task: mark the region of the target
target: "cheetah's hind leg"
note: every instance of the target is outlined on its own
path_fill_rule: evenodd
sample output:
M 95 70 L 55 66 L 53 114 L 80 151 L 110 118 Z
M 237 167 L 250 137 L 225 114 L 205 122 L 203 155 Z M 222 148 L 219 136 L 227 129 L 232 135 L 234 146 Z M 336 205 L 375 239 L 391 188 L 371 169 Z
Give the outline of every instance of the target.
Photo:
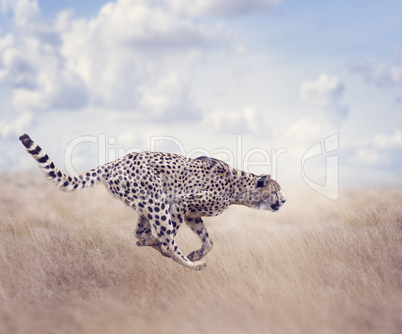
M 212 249 L 213 245 L 212 239 L 210 238 L 206 228 L 201 218 L 197 217 L 198 218 L 186 218 L 185 220 L 186 224 L 190 227 L 193 232 L 197 234 L 202 241 L 202 246 L 201 248 L 190 253 L 187 257 L 192 262 L 200 260 L 202 258 Z
M 151 233 L 151 227 L 149 222 L 143 215 L 139 216 L 138 222 L 135 234 L 136 238 L 139 239 L 136 244 L 141 247 L 144 246 L 149 246 L 155 249 L 161 253 L 163 255 L 161 248 L 161 245 L 158 239 L 154 237 Z

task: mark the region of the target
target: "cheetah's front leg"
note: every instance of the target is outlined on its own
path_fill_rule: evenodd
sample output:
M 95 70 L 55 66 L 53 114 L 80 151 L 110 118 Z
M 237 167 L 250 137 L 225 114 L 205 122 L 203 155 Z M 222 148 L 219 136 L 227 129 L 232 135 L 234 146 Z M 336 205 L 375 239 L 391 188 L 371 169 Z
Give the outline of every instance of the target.
M 157 237 L 160 243 L 161 253 L 165 256 L 186 267 L 197 271 L 206 268 L 206 263 L 200 262 L 192 262 L 180 250 L 175 242 L 174 237 L 176 235 L 177 229 L 180 225 L 183 219 L 181 214 L 179 214 L 180 210 L 176 207 L 172 208 L 174 212 L 170 213 L 170 206 L 166 201 L 163 203 L 155 203 L 155 206 L 162 209 L 156 214 L 148 214 L 149 221 L 152 231 Z

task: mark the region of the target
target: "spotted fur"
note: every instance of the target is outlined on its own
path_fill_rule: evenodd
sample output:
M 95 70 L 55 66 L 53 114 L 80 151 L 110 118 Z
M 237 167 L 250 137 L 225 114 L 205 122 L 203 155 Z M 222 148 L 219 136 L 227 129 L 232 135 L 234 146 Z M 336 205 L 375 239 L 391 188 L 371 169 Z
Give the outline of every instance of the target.
M 205 268 L 206 263 L 198 261 L 212 249 L 213 244 L 201 217 L 217 216 L 234 203 L 257 209 L 276 211 L 285 203 L 279 184 L 268 175 L 259 176 L 232 168 L 221 160 L 205 157 L 193 159 L 170 153 L 150 152 L 131 153 L 117 160 L 95 168 L 85 173 L 72 177 L 60 171 L 46 154 L 28 135 L 24 134 L 19 138 L 26 149 L 38 163 L 46 178 L 57 184 L 58 188 L 64 191 L 71 191 L 101 183 L 115 196 L 139 214 L 136 232 L 137 246 L 151 246 L 163 255 L 190 269 L 199 270 Z M 186 256 L 181 251 L 175 241 L 175 237 L 183 221 L 198 235 L 202 242 L 202 247 Z

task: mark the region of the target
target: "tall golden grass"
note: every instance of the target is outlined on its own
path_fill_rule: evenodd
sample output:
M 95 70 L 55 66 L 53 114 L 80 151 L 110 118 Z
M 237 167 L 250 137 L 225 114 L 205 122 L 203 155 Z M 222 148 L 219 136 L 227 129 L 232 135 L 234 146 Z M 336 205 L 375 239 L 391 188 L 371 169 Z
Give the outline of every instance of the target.
M 204 220 L 216 245 L 204 260 L 209 264 L 203 272 L 193 272 L 162 256 L 151 248 L 138 248 L 135 244 L 134 229 L 137 216 L 133 211 L 114 199 L 101 187 L 66 194 L 58 191 L 39 174 L 30 177 L 6 174 L 0 178 L 0 333 L 285 333 L 402 333 L 402 189 L 351 190 L 341 192 L 339 201 L 331 201 L 307 189 L 302 192 L 290 189 L 285 206 L 277 213 L 257 211 L 235 206 L 220 216 Z M 178 236 L 178 243 L 187 252 L 199 248 L 199 239 L 183 225 Z

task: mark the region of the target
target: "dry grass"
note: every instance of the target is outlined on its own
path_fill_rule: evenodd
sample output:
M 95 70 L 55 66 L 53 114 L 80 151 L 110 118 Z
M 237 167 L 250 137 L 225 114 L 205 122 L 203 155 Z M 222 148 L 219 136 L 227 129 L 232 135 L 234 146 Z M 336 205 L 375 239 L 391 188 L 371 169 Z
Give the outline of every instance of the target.
M 344 192 L 336 203 L 309 191 L 302 196 L 289 191 L 287 204 L 277 213 L 255 211 L 240 207 L 233 207 L 219 217 L 204 220 L 216 244 L 206 259 L 208 266 L 203 272 L 190 271 L 163 257 L 151 248 L 137 248 L 133 234 L 136 214 L 117 201 L 113 200 L 103 187 L 67 194 L 58 191 L 41 176 L 14 180 L 8 175 L 2 175 L 0 181 L 0 333 L 158 333 L 162 332 L 193 333 L 401 333 L 402 326 L 402 189 L 374 190 Z M 179 234 L 179 244 L 187 252 L 199 247 L 199 242 L 184 225 Z

